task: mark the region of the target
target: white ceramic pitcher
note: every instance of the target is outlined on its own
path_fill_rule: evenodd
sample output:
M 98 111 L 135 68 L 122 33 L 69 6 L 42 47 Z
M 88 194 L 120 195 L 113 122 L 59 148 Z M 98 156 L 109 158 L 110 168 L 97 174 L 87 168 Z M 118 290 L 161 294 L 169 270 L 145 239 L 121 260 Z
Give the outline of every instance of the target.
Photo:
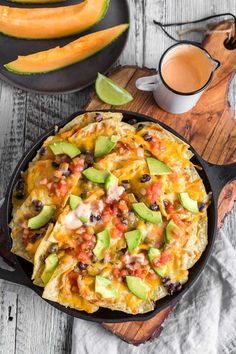
M 203 92 L 209 85 L 213 77 L 215 70 L 220 66 L 220 62 L 217 60 L 212 58 L 210 54 L 203 48 L 195 44 L 187 42 L 182 42 L 174 45 L 167 49 L 162 56 L 159 63 L 159 69 L 157 75 L 139 78 L 136 82 L 136 86 L 139 90 L 148 91 L 152 91 L 156 103 L 164 110 L 171 113 L 178 114 L 186 112 L 195 106 Z M 181 92 L 171 87 L 164 79 L 162 70 L 164 65 L 168 58 L 175 56 L 176 48 L 179 52 L 184 48 L 180 46 L 193 46 L 195 51 L 200 51 L 199 54 L 198 63 L 196 60 L 196 54 L 193 58 L 194 64 L 196 66 L 196 70 L 205 70 L 205 80 L 199 88 L 191 92 Z M 206 63 L 207 66 L 209 61 L 209 75 L 206 74 Z M 189 78 L 183 77 L 183 81 Z

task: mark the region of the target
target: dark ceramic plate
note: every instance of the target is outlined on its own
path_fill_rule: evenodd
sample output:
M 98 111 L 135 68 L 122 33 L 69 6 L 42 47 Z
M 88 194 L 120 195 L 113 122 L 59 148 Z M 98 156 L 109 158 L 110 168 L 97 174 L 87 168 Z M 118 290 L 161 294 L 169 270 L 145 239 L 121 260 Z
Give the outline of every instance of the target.
M 89 58 L 82 62 L 75 64 L 57 71 L 45 74 L 23 75 L 15 74 L 8 71 L 2 65 L 16 59 L 18 55 L 25 55 L 44 50 L 58 46 L 62 46 L 86 34 L 105 29 L 123 23 L 129 23 L 129 10 L 126 0 L 110 0 L 110 4 L 109 9 L 104 19 L 98 24 L 82 34 L 61 39 L 45 40 L 26 40 L 13 38 L 0 34 L 0 78 L 17 87 L 30 91 L 45 93 L 49 94 L 74 92 L 82 89 L 88 86 L 94 82 L 97 76 L 97 72 L 106 73 L 109 69 L 119 57 L 126 43 L 128 32 L 124 33 L 121 37 L 99 53 Z M 82 2 L 82 0 L 68 0 L 64 3 L 53 4 L 49 5 L 29 5 L 13 3 L 2 0 L 0 0 L 0 5 L 16 7 L 51 7 L 66 6 Z

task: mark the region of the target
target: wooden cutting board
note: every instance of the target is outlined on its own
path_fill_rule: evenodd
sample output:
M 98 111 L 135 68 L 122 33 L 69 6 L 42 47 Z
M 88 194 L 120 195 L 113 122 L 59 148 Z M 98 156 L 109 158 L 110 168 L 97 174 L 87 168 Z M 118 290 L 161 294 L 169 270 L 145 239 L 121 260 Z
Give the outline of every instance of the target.
M 126 110 L 138 112 L 154 117 L 170 126 L 186 138 L 189 142 L 203 158 L 213 163 L 220 164 L 227 164 L 236 161 L 236 121 L 233 113 L 230 108 L 227 97 L 230 80 L 235 72 L 236 66 L 236 49 L 229 50 L 225 48 L 224 43 L 227 38 L 227 32 L 224 30 L 231 26 L 230 22 L 226 21 L 217 25 L 212 33 L 205 38 L 202 45 L 207 49 L 212 56 L 220 61 L 222 65 L 218 70 L 210 86 L 202 96 L 196 107 L 184 114 L 180 115 L 174 115 L 163 111 L 156 105 L 151 93 L 138 91 L 135 85 L 136 80 L 143 76 L 153 75 L 154 70 L 132 66 L 120 67 L 109 73 L 109 77 L 126 89 L 133 95 L 134 100 L 127 105 L 120 107 Z M 150 320 L 143 322 L 132 322 L 112 324 L 108 324 L 104 323 L 103 326 L 124 340 L 135 345 L 140 344 L 157 337 L 161 331 L 163 322 L 174 309 L 170 307 L 162 311 Z M 236 199 L 236 181 L 224 188 L 219 201 L 219 218 L 218 222 L 220 228 L 225 215 L 231 210 Z M 112 108 L 111 106 L 102 103 L 94 94 L 86 108 L 92 110 Z

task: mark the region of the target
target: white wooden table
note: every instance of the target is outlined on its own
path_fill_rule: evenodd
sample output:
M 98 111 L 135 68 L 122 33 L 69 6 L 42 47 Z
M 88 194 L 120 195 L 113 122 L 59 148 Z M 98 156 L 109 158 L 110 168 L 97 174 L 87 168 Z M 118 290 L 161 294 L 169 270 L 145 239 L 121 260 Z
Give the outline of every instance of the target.
M 42 133 L 74 112 L 82 108 L 88 99 L 91 88 L 74 94 L 49 96 L 28 93 L 10 86 L 0 81 L 0 199 L 3 197 L 11 174 L 19 159 L 23 153 Z M 70 353 L 71 345 L 71 335 L 73 319 L 52 308 L 29 289 L 2 281 L 0 281 L 0 354 L 53 354 Z M 128 44 L 119 61 L 120 64 L 135 64 L 152 68 L 156 67 L 161 54 L 165 49 L 173 43 L 152 23 L 153 18 L 163 22 L 177 22 L 200 18 L 214 13 L 231 12 L 236 14 L 236 0 L 129 0 L 131 15 L 130 35 Z M 225 231 L 236 235 L 236 207 L 225 220 Z M 230 100 L 232 107 L 236 109 L 236 85 L 233 80 L 230 89 Z

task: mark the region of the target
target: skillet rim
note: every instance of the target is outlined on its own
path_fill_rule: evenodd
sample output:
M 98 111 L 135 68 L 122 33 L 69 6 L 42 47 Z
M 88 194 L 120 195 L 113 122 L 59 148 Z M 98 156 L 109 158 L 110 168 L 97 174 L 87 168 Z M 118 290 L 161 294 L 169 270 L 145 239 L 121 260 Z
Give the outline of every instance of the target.
M 24 269 L 30 263 L 11 253 L 14 258 L 15 271 L 24 278 L 19 284 L 25 285 L 35 292 L 45 301 L 54 307 L 67 314 L 73 317 L 100 323 L 104 322 L 109 323 L 116 323 L 134 321 L 145 321 L 150 319 L 169 306 L 174 307 L 182 297 L 196 283 L 206 266 L 212 251 L 216 236 L 217 222 L 217 199 L 214 193 L 214 186 L 212 185 L 211 176 L 208 170 L 208 163 L 204 161 L 191 145 L 175 130 L 164 123 L 152 117 L 140 113 L 119 109 L 100 109 L 88 110 L 84 109 L 76 112 L 69 116 L 69 118 L 56 126 L 61 128 L 78 115 L 88 112 L 118 112 L 124 114 L 124 121 L 128 121 L 132 118 L 137 118 L 141 121 L 146 121 L 159 124 L 165 129 L 178 137 L 189 145 L 189 149 L 192 151 L 197 162 L 202 168 L 203 177 L 201 177 L 208 192 L 212 192 L 212 201 L 208 211 L 208 243 L 206 248 L 197 262 L 189 271 L 195 272 L 183 287 L 181 291 L 171 296 L 167 296 L 162 299 L 158 300 L 156 306 L 153 311 L 142 314 L 133 315 L 118 311 L 113 311 L 109 309 L 101 308 L 96 312 L 91 314 L 66 307 L 59 304 L 42 298 L 42 289 L 33 284 L 30 277 Z M 10 230 L 8 223 L 11 218 L 11 214 L 12 208 L 11 201 L 13 189 L 21 171 L 23 171 L 35 155 L 44 140 L 50 135 L 55 134 L 55 126 L 40 136 L 37 140 L 24 154 L 17 165 L 12 174 L 8 185 L 4 202 L 2 207 L 3 213 L 6 216 L 3 227 L 7 237 L 8 248 L 11 248 L 11 239 Z M 100 316 L 96 317 L 100 310 L 111 315 L 109 318 Z M 212 219 L 210 224 L 210 218 Z

